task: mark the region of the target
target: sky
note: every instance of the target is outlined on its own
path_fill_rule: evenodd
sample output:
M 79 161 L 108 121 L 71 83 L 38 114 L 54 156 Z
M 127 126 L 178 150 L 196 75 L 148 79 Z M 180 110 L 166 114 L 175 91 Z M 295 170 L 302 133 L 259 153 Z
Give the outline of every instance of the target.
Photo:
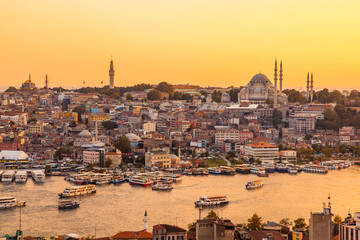
M 108 73 L 111 57 L 114 62 L 116 86 L 129 86 L 140 83 L 156 84 L 163 81 L 175 84 L 194 84 L 202 86 L 236 87 L 245 85 L 256 73 L 262 73 L 273 79 L 274 59 L 283 60 L 284 88 L 305 88 L 307 71 L 314 72 L 314 88 L 356 89 L 360 87 L 360 0 L 304 0 L 300 1 L 278 0 L 72 0 L 1 0 L 0 5 L 0 86 L 11 86 L 20 87 L 22 82 L 28 79 L 29 72 L 37 86 L 43 86 L 46 73 L 50 82 L 50 86 L 75 87 L 82 86 L 84 80 L 86 86 L 101 86 L 101 81 L 106 85 L 109 81 Z

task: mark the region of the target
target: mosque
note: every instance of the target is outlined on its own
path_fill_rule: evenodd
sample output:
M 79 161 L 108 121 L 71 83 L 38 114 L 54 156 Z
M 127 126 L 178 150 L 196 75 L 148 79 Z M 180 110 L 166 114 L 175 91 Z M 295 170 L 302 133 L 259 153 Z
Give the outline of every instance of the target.
M 287 105 L 287 95 L 282 92 L 283 88 L 283 75 L 282 62 L 280 62 L 279 81 L 280 86 L 278 90 L 277 81 L 277 62 L 275 59 L 274 80 L 274 84 L 270 81 L 266 75 L 262 74 L 257 74 L 251 79 L 249 83 L 242 88 L 238 94 L 238 100 L 239 104 L 242 102 L 250 102 L 250 104 L 265 104 L 266 100 L 268 99 L 273 101 L 275 107 L 279 105 Z
M 32 82 L 30 73 L 29 75 L 29 79 L 25 81 L 22 85 L 20 89 L 23 90 L 32 90 L 37 89 L 37 88 L 34 82 Z

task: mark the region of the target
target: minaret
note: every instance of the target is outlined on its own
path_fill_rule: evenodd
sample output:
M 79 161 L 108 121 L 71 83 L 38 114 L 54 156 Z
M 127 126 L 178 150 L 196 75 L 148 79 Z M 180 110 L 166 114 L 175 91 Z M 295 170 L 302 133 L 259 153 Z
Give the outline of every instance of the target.
M 308 71 L 307 78 L 307 89 L 306 96 L 308 102 L 309 100 L 309 73 Z
M 280 90 L 279 91 L 281 95 L 282 92 L 282 85 L 283 81 L 282 83 L 283 79 L 283 75 L 282 64 L 282 60 L 280 63 L 280 71 L 279 76 L 280 86 Z
M 310 102 L 314 101 L 313 100 L 313 73 L 311 73 L 311 78 L 310 93 Z
M 31 74 L 29 74 L 29 80 L 31 83 Z
M 114 71 L 115 73 L 113 66 L 113 60 L 111 59 L 110 65 L 109 76 L 110 80 L 110 84 L 109 84 L 111 89 L 115 88 L 114 87 Z
M 147 210 L 145 210 L 144 219 L 143 218 L 144 225 L 144 229 L 146 232 L 147 228 Z
M 48 89 L 48 85 L 49 81 L 48 83 L 48 77 L 46 73 L 45 82 L 45 89 Z
M 274 107 L 278 106 L 277 105 L 277 61 L 275 58 L 275 62 L 274 77 L 274 82 L 275 86 L 274 95 Z

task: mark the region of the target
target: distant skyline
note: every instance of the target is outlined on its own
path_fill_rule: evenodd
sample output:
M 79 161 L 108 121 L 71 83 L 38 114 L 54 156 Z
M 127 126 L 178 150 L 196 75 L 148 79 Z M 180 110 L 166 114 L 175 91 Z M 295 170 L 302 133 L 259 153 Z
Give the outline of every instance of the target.
M 109 85 L 109 71 L 111 56 L 114 60 L 115 78 L 115 86 L 129 86 L 140 83 L 156 84 L 163 81 L 175 84 L 193 84 L 203 86 L 238 87 L 247 84 L 255 74 L 262 72 L 273 82 L 274 59 L 283 60 L 284 74 L 284 88 L 305 88 L 307 72 L 314 72 L 314 89 L 326 87 L 330 89 L 355 89 L 360 87 L 360 27 L 359 2 L 354 0 L 337 1 L 333 0 L 304 1 L 266 0 L 171 0 L 136 0 L 108 0 L 104 1 L 86 0 L 71 1 L 41 0 L 0 1 L 0 48 L 0 85 L 20 87 L 30 73 L 35 84 L 39 87 L 44 85 L 45 75 L 48 74 L 50 87 L 81 87 L 84 80 L 89 87 Z

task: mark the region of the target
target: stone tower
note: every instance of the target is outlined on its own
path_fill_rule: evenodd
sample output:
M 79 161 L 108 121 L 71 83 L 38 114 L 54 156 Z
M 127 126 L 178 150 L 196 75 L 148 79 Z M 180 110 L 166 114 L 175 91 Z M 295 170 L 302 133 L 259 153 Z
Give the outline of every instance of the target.
M 109 77 L 109 81 L 110 79 L 109 85 L 112 90 L 114 87 L 114 76 L 115 72 L 113 66 L 113 61 L 112 58 L 110 64 Z

